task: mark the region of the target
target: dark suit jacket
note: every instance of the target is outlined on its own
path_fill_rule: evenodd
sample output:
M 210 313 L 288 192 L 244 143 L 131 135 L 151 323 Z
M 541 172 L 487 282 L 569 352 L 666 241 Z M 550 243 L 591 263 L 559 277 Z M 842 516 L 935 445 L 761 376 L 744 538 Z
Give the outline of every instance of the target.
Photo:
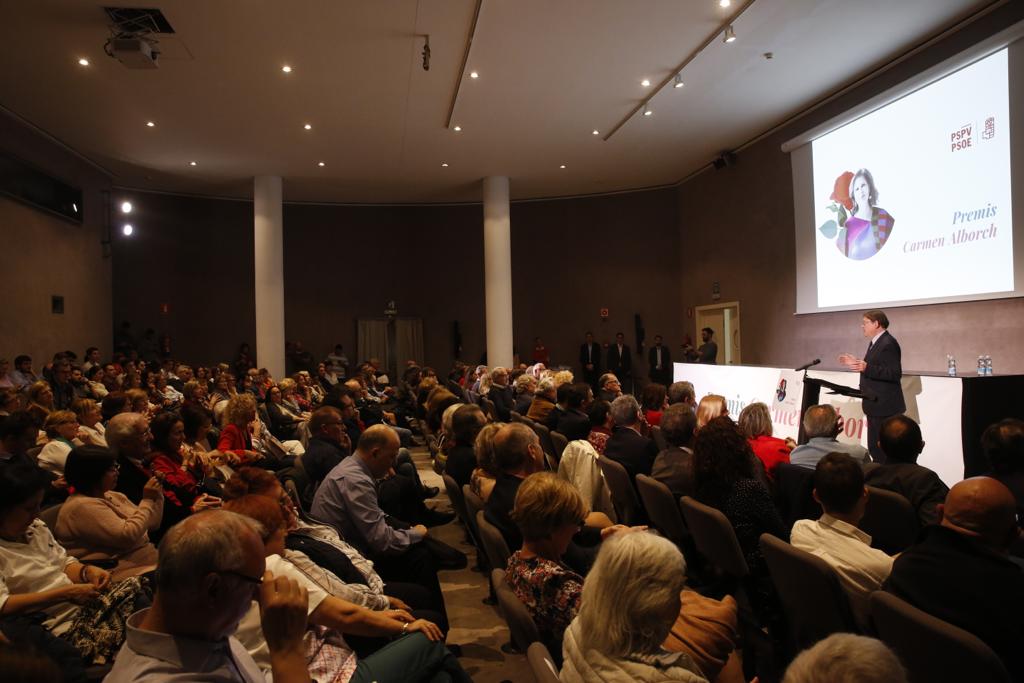
M 472 473 L 477 466 L 477 462 L 473 447 L 469 446 L 458 445 L 452 447 L 448 452 L 445 464 L 445 472 L 451 476 L 461 487 L 470 483 Z
M 615 374 L 620 379 L 631 376 L 631 353 L 628 345 L 623 345 L 621 356 L 617 345 L 613 344 L 609 347 L 607 361 L 607 370 Z
M 512 388 L 508 386 L 502 387 L 493 385 L 486 396 L 494 403 L 496 412 L 500 421 L 506 422 L 510 422 L 510 413 L 515 407 L 515 400 Z
M 585 343 L 581 345 L 579 360 L 581 367 L 585 373 L 590 373 L 599 374 L 602 366 L 602 355 L 600 343 L 594 342 L 590 344 L 590 363 L 595 367 L 589 371 L 585 368 L 588 363 L 588 345 Z
M 515 400 L 514 410 L 522 416 L 526 415 L 533 400 L 533 394 L 523 393 Z
M 865 467 L 865 484 L 892 491 L 903 495 L 917 512 L 921 526 L 940 522 L 936 507 L 939 503 L 943 503 L 949 490 L 934 471 L 915 463 L 906 463 L 890 462 L 886 464 L 875 464 Z
M 638 474 L 650 475 L 654 460 L 658 453 L 657 447 L 652 440 L 641 435 L 629 427 L 615 427 L 611 436 L 607 442 L 604 455 L 609 458 L 618 462 L 623 465 L 632 479 Z
M 590 418 L 580 410 L 571 409 L 560 414 L 555 430 L 562 434 L 570 441 L 581 439 L 587 439 L 591 428 Z
M 1018 565 L 972 538 L 940 525 L 930 525 L 923 530 L 919 539 L 896 558 L 892 571 L 883 588 L 928 613 L 974 634 L 993 649 L 1005 664 L 1013 680 L 1024 680 L 1024 610 L 1024 574 Z
M 672 366 L 671 353 L 668 347 L 663 345 L 661 348 L 662 356 L 662 367 L 660 371 L 656 369 L 657 361 L 657 347 L 652 346 L 648 353 L 648 360 L 649 374 L 651 379 L 658 382 L 665 382 L 672 378 Z
M 873 417 L 886 417 L 903 413 L 906 409 L 900 381 L 902 375 L 900 346 L 894 337 L 885 331 L 865 355 L 864 360 L 868 366 L 860 375 L 860 390 L 869 396 L 877 397 L 877 400 L 863 400 L 862 404 L 865 415 Z
M 312 484 L 318 485 L 337 464 L 350 454 L 339 445 L 321 437 L 314 437 L 309 440 L 306 451 L 302 458 L 302 464 Z

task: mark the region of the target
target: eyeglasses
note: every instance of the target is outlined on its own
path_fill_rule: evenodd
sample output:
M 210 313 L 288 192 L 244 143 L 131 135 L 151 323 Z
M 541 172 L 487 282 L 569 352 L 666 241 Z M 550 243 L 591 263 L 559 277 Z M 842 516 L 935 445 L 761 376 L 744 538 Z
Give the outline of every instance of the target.
M 233 576 L 246 582 L 257 586 L 263 584 L 263 577 L 258 578 L 250 576 L 240 572 L 229 570 L 222 570 L 215 573 Z

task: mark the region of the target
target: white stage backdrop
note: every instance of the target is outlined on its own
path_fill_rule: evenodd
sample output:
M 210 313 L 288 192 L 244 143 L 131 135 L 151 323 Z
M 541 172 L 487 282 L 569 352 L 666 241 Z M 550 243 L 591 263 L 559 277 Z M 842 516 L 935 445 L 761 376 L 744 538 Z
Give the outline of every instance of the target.
M 694 384 L 697 400 L 708 394 L 720 394 L 726 398 L 730 415 L 735 419 L 746 405 L 759 401 L 768 405 L 772 414 L 774 435 L 782 438 L 798 436 L 803 387 L 802 374 L 787 369 L 749 366 L 720 366 L 674 363 L 674 381 L 688 381 Z M 963 461 L 961 429 L 962 384 L 960 378 L 917 376 L 903 376 L 902 386 L 907 407 L 906 414 L 920 424 L 926 447 L 918 463 L 935 470 L 945 483 L 950 486 L 963 479 Z M 823 390 L 819 401 L 834 405 L 845 421 L 845 431 L 838 437 L 840 441 L 858 442 L 867 447 L 867 429 L 860 401 L 843 396 L 830 394 Z M 847 386 L 857 387 L 858 374 L 849 372 L 811 371 L 810 376 Z

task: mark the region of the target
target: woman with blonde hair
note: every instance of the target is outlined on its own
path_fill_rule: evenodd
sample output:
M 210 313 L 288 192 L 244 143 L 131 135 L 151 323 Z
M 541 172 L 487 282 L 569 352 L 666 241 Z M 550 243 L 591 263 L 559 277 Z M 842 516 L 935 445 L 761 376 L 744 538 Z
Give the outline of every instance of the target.
M 237 393 L 229 399 L 223 414 L 223 424 L 216 451 L 223 453 L 232 453 L 239 458 L 239 463 L 244 464 L 259 460 L 262 456 L 253 449 L 251 432 L 248 425 L 257 419 L 257 409 L 255 396 L 249 392 Z
M 729 415 L 726 400 L 724 396 L 713 394 L 709 394 L 701 399 L 696 412 L 697 418 L 697 426 L 695 431 L 700 429 L 714 418 Z
M 73 448 L 78 444 L 73 441 L 78 437 L 79 424 L 75 413 L 69 410 L 57 410 L 48 414 L 43 427 L 49 440 L 38 455 L 38 466 L 58 476 L 63 476 L 66 459 Z
M 676 546 L 666 539 L 646 533 L 617 534 L 603 544 L 595 563 L 583 585 L 578 614 L 565 632 L 563 646 L 564 664 L 559 677 L 563 683 L 582 683 L 599 680 L 604 683 L 707 682 L 691 656 L 681 652 L 669 652 L 661 648 L 680 612 L 681 594 L 685 580 L 686 562 Z
M 102 421 L 102 413 L 99 406 L 95 400 L 86 398 L 74 400 L 71 407 L 76 416 L 80 427 L 78 435 L 83 444 L 108 447 L 104 436 L 105 427 Z
M 486 503 L 495 485 L 499 470 L 494 459 L 494 453 L 493 442 L 495 434 L 499 431 L 502 425 L 498 423 L 487 423 L 477 435 L 474 444 L 474 450 L 477 462 L 477 467 L 472 473 L 470 481 L 471 490 L 475 493 Z

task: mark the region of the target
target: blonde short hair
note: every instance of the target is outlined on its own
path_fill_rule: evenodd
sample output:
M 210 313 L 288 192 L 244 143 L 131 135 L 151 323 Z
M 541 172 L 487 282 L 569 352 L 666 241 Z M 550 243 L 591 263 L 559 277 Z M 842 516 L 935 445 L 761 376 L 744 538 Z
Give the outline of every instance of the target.
M 478 467 L 492 477 L 496 477 L 500 471 L 495 461 L 493 443 L 494 437 L 503 425 L 500 423 L 487 423 L 478 433 L 474 443 L 474 451 Z
M 697 429 L 700 429 L 713 419 L 728 414 L 725 396 L 710 394 L 701 399 L 696 412 L 697 418 Z
M 231 397 L 228 401 L 222 417 L 222 424 L 225 426 L 232 424 L 242 427 L 248 424 L 250 417 L 256 409 L 256 402 L 255 398 L 251 393 L 245 392 L 241 392 Z
M 552 472 L 538 472 L 527 477 L 520 486 L 517 492 L 511 516 L 519 528 L 525 540 L 531 541 L 549 538 L 554 531 L 567 524 L 580 524 L 587 516 L 588 510 L 578 490 L 570 483 L 560 478 Z
M 91 411 L 98 409 L 98 405 L 95 400 L 87 398 L 80 398 L 74 400 L 71 405 L 72 410 L 78 418 L 82 418 Z
M 568 370 L 561 370 L 554 373 L 553 376 L 554 384 L 555 388 L 563 384 L 574 382 L 574 376 L 572 372 Z
M 277 385 L 283 395 L 288 392 L 296 390 L 297 384 L 294 379 L 289 378 L 285 378 L 280 380 Z

